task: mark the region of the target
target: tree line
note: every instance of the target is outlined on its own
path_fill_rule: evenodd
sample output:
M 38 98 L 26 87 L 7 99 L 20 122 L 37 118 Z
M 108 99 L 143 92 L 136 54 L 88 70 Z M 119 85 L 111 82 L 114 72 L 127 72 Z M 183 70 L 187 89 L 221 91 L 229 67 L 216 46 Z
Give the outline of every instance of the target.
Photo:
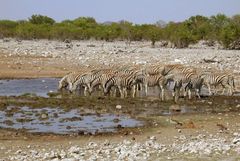
M 109 41 L 118 40 L 136 41 L 147 40 L 151 41 L 153 46 L 158 41 L 168 41 L 178 48 L 183 48 L 188 46 L 189 44 L 198 42 L 200 40 L 206 40 L 209 42 L 217 41 L 223 45 L 227 50 L 227 48 L 231 49 L 234 43 L 240 43 L 240 15 L 229 17 L 223 14 L 218 14 L 210 17 L 200 16 L 202 15 L 193 16 L 182 22 L 176 22 L 149 24 L 136 24 L 126 21 L 102 23 L 97 23 L 95 19 L 91 17 L 82 17 L 72 20 L 66 20 L 59 22 L 57 22 L 53 19 L 47 16 L 39 15 L 33 15 L 27 20 L 12 21 L 10 20 L 0 20 L 0 38 L 9 37 L 13 37 L 21 39 L 54 39 L 63 40 L 67 39 L 78 40 L 83 40 L 92 39 Z

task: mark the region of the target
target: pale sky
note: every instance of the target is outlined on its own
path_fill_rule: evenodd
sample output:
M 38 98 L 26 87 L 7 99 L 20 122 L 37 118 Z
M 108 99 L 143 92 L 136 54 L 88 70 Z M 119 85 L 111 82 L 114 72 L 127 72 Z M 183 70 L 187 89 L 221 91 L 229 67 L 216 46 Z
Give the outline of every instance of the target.
M 0 19 L 20 20 L 29 18 L 32 14 L 39 14 L 49 16 L 57 21 L 61 21 L 65 19 L 74 19 L 83 16 L 94 17 L 98 22 L 113 21 L 125 20 L 140 24 L 143 23 L 154 23 L 159 20 L 170 21 L 183 21 L 191 16 L 198 15 L 208 16 L 215 15 L 219 13 L 223 13 L 229 16 L 240 14 L 240 0 L 0 0 Z

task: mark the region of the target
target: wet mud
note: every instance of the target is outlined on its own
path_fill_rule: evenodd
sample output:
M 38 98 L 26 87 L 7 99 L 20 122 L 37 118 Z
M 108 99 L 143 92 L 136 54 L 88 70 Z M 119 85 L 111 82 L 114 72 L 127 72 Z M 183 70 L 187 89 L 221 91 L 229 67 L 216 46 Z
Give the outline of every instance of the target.
M 190 99 L 181 98 L 177 104 L 170 97 L 165 101 L 161 101 L 156 92 L 150 89 L 150 95 L 146 97 L 127 98 L 123 99 L 117 97 L 103 96 L 99 94 L 95 94 L 91 96 L 84 96 L 77 94 L 71 94 L 65 91 L 61 92 L 57 92 L 57 83 L 59 79 L 51 78 L 37 79 L 1 80 L 0 86 L 1 91 L 0 102 L 0 126 L 2 129 L 21 130 L 32 133 L 75 134 L 94 134 L 123 132 L 127 128 L 137 129 L 141 128 L 142 130 L 158 126 L 171 126 L 171 119 L 177 117 L 181 120 L 181 117 L 197 115 L 208 115 L 222 113 L 240 112 L 240 96 L 210 96 L 205 95 L 200 99 L 194 98 Z M 188 127 L 194 127 L 193 123 L 188 122 Z

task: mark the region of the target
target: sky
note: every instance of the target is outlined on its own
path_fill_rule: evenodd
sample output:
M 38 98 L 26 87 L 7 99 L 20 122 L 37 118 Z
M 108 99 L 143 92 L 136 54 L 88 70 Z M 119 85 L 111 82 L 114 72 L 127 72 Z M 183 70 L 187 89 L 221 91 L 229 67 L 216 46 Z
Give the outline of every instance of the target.
M 232 16 L 236 14 L 240 14 L 240 0 L 0 0 L 0 19 L 20 20 L 27 19 L 34 14 L 39 14 L 48 16 L 54 19 L 59 22 L 66 19 L 73 19 L 84 16 L 91 17 L 95 18 L 97 22 L 115 21 L 126 20 L 135 23 L 139 24 L 148 23 L 156 23 L 159 19 L 167 22 L 172 21 L 178 22 L 187 19 L 192 16 L 196 15 L 211 16 L 220 13 L 226 14 L 228 16 Z

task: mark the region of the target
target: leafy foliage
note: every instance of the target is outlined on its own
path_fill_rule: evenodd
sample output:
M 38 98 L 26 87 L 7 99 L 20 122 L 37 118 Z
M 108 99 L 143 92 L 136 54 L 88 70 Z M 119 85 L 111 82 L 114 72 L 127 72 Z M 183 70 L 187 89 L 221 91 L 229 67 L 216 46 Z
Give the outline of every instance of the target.
M 33 24 L 48 24 L 53 25 L 55 22 L 56 21 L 51 18 L 46 16 L 38 15 L 33 15 L 29 18 L 29 22 Z
M 98 40 L 112 41 L 117 40 L 138 41 L 147 40 L 152 42 L 153 48 L 156 42 L 162 40 L 169 41 L 173 43 L 175 47 L 182 48 L 186 47 L 191 43 L 195 43 L 201 40 L 219 41 L 226 48 L 230 48 L 230 46 L 233 42 L 240 41 L 240 15 L 236 15 L 230 18 L 222 14 L 209 17 L 205 17 L 200 15 L 193 16 L 186 20 L 178 23 L 172 22 L 166 23 L 163 21 L 159 21 L 154 24 L 136 24 L 126 21 L 103 23 L 97 23 L 95 19 L 91 17 L 82 17 L 72 20 L 66 20 L 57 23 L 50 17 L 39 15 L 33 15 L 27 20 L 14 21 L 6 20 L 0 20 L 0 37 L 15 37 L 25 39 L 61 39 L 59 40 L 69 39 L 84 40 L 92 38 Z

